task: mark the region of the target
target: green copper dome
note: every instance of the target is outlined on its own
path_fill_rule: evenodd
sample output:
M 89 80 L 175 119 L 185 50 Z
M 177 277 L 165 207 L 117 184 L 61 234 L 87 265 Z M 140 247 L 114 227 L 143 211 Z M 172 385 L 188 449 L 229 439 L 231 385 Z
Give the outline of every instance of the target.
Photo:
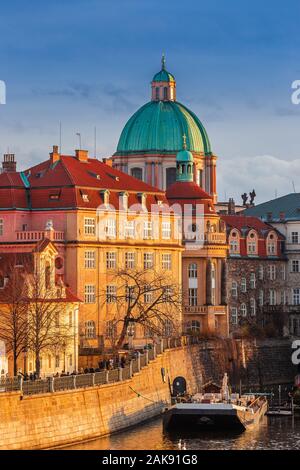
M 151 101 L 140 108 L 129 120 L 126 124 L 121 134 L 118 145 L 116 154 L 123 155 L 142 153 L 154 153 L 158 154 L 167 153 L 173 154 L 182 150 L 182 136 L 186 134 L 186 149 L 190 151 L 199 153 L 210 154 L 211 150 L 209 139 L 205 129 L 196 115 L 183 105 L 175 101 Z
M 175 78 L 172 74 L 167 71 L 163 69 L 161 71 L 155 74 L 152 81 L 155 82 L 175 82 Z

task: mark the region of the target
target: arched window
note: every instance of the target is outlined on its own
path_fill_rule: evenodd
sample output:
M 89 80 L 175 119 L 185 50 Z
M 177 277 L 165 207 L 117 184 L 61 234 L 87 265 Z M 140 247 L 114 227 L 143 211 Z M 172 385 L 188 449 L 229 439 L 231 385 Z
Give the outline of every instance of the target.
M 246 317 L 247 315 L 247 307 L 245 303 L 242 303 L 240 307 L 241 315 L 241 316 Z
M 168 98 L 168 88 L 166 87 L 164 87 L 164 100 L 167 100 Z
M 186 324 L 186 333 L 191 334 L 199 334 L 201 330 L 201 325 L 200 321 L 196 320 L 191 320 L 193 321 L 188 321 Z
M 239 240 L 239 236 L 238 232 L 234 231 L 232 231 L 229 237 L 229 244 L 230 254 L 239 254 L 240 250 Z
M 176 181 L 176 168 L 171 167 L 166 169 L 166 184 L 167 188 Z M 178 165 L 179 167 L 179 173 L 181 172 L 180 167 L 180 165 Z
M 267 241 L 267 254 L 270 256 L 276 256 L 277 254 L 277 237 L 274 233 L 270 233 L 268 236 Z
M 197 270 L 197 264 L 195 263 L 191 263 L 190 265 L 189 263 L 188 270 L 188 276 L 190 279 L 193 278 L 197 278 L 198 275 Z
M 253 255 L 257 254 L 257 236 L 256 232 L 252 231 L 248 234 L 247 241 L 247 251 L 248 255 Z
M 158 102 L 159 99 L 159 91 L 160 93 L 159 87 L 156 87 L 155 92 L 155 97 Z
M 131 176 L 132 176 L 137 179 L 142 180 L 143 178 L 143 172 L 142 168 L 136 167 L 135 167 L 131 169 Z

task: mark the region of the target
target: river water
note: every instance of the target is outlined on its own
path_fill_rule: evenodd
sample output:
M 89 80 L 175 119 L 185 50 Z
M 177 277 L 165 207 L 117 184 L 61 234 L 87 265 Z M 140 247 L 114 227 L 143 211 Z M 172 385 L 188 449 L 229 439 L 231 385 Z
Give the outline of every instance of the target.
M 269 417 L 265 416 L 258 427 L 254 430 L 246 430 L 243 434 L 215 433 L 210 432 L 193 435 L 189 433 L 178 435 L 165 434 L 162 425 L 162 419 L 158 418 L 134 428 L 110 436 L 68 447 L 67 449 L 82 450 L 175 450 L 179 448 L 179 441 L 185 444 L 186 450 L 268 450 L 274 449 L 279 450 L 300 449 L 300 416 L 290 417 Z

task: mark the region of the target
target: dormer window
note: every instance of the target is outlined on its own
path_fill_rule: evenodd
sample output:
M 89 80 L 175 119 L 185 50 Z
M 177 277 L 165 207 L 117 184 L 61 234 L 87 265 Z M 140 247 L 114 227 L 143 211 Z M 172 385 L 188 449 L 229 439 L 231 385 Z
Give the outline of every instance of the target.
M 146 205 L 147 195 L 146 193 L 139 193 L 138 196 L 139 201 L 142 206 L 143 209 L 146 209 Z
M 230 254 L 239 254 L 240 250 L 239 237 L 239 235 L 237 231 L 232 231 L 229 237 L 229 246 Z
M 119 194 L 119 199 L 120 203 L 119 206 L 120 210 L 128 211 L 128 193 L 126 192 L 122 192 L 120 193 Z
M 247 241 L 247 251 L 248 255 L 256 255 L 257 253 L 257 234 L 253 231 L 252 231 L 248 234 Z
M 83 202 L 89 202 L 89 197 L 87 193 L 87 192 L 82 191 L 81 189 L 80 192 Z
M 102 190 L 104 191 L 100 191 L 100 195 L 101 194 L 104 205 L 109 205 L 109 198 L 110 194 L 109 190 Z
M 60 199 L 61 191 L 56 192 L 50 193 L 49 198 L 51 200 L 58 200 Z
M 277 237 L 274 233 L 270 233 L 268 236 L 267 241 L 267 254 L 271 256 L 276 256 L 277 254 Z

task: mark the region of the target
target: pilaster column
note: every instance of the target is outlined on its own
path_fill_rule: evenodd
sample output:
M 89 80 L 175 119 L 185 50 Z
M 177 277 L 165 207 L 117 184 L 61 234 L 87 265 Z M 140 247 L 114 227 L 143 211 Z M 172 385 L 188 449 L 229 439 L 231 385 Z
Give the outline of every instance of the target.
M 221 304 L 223 305 L 227 305 L 228 301 L 227 285 L 228 271 L 228 267 L 226 259 L 222 260 L 221 269 Z

